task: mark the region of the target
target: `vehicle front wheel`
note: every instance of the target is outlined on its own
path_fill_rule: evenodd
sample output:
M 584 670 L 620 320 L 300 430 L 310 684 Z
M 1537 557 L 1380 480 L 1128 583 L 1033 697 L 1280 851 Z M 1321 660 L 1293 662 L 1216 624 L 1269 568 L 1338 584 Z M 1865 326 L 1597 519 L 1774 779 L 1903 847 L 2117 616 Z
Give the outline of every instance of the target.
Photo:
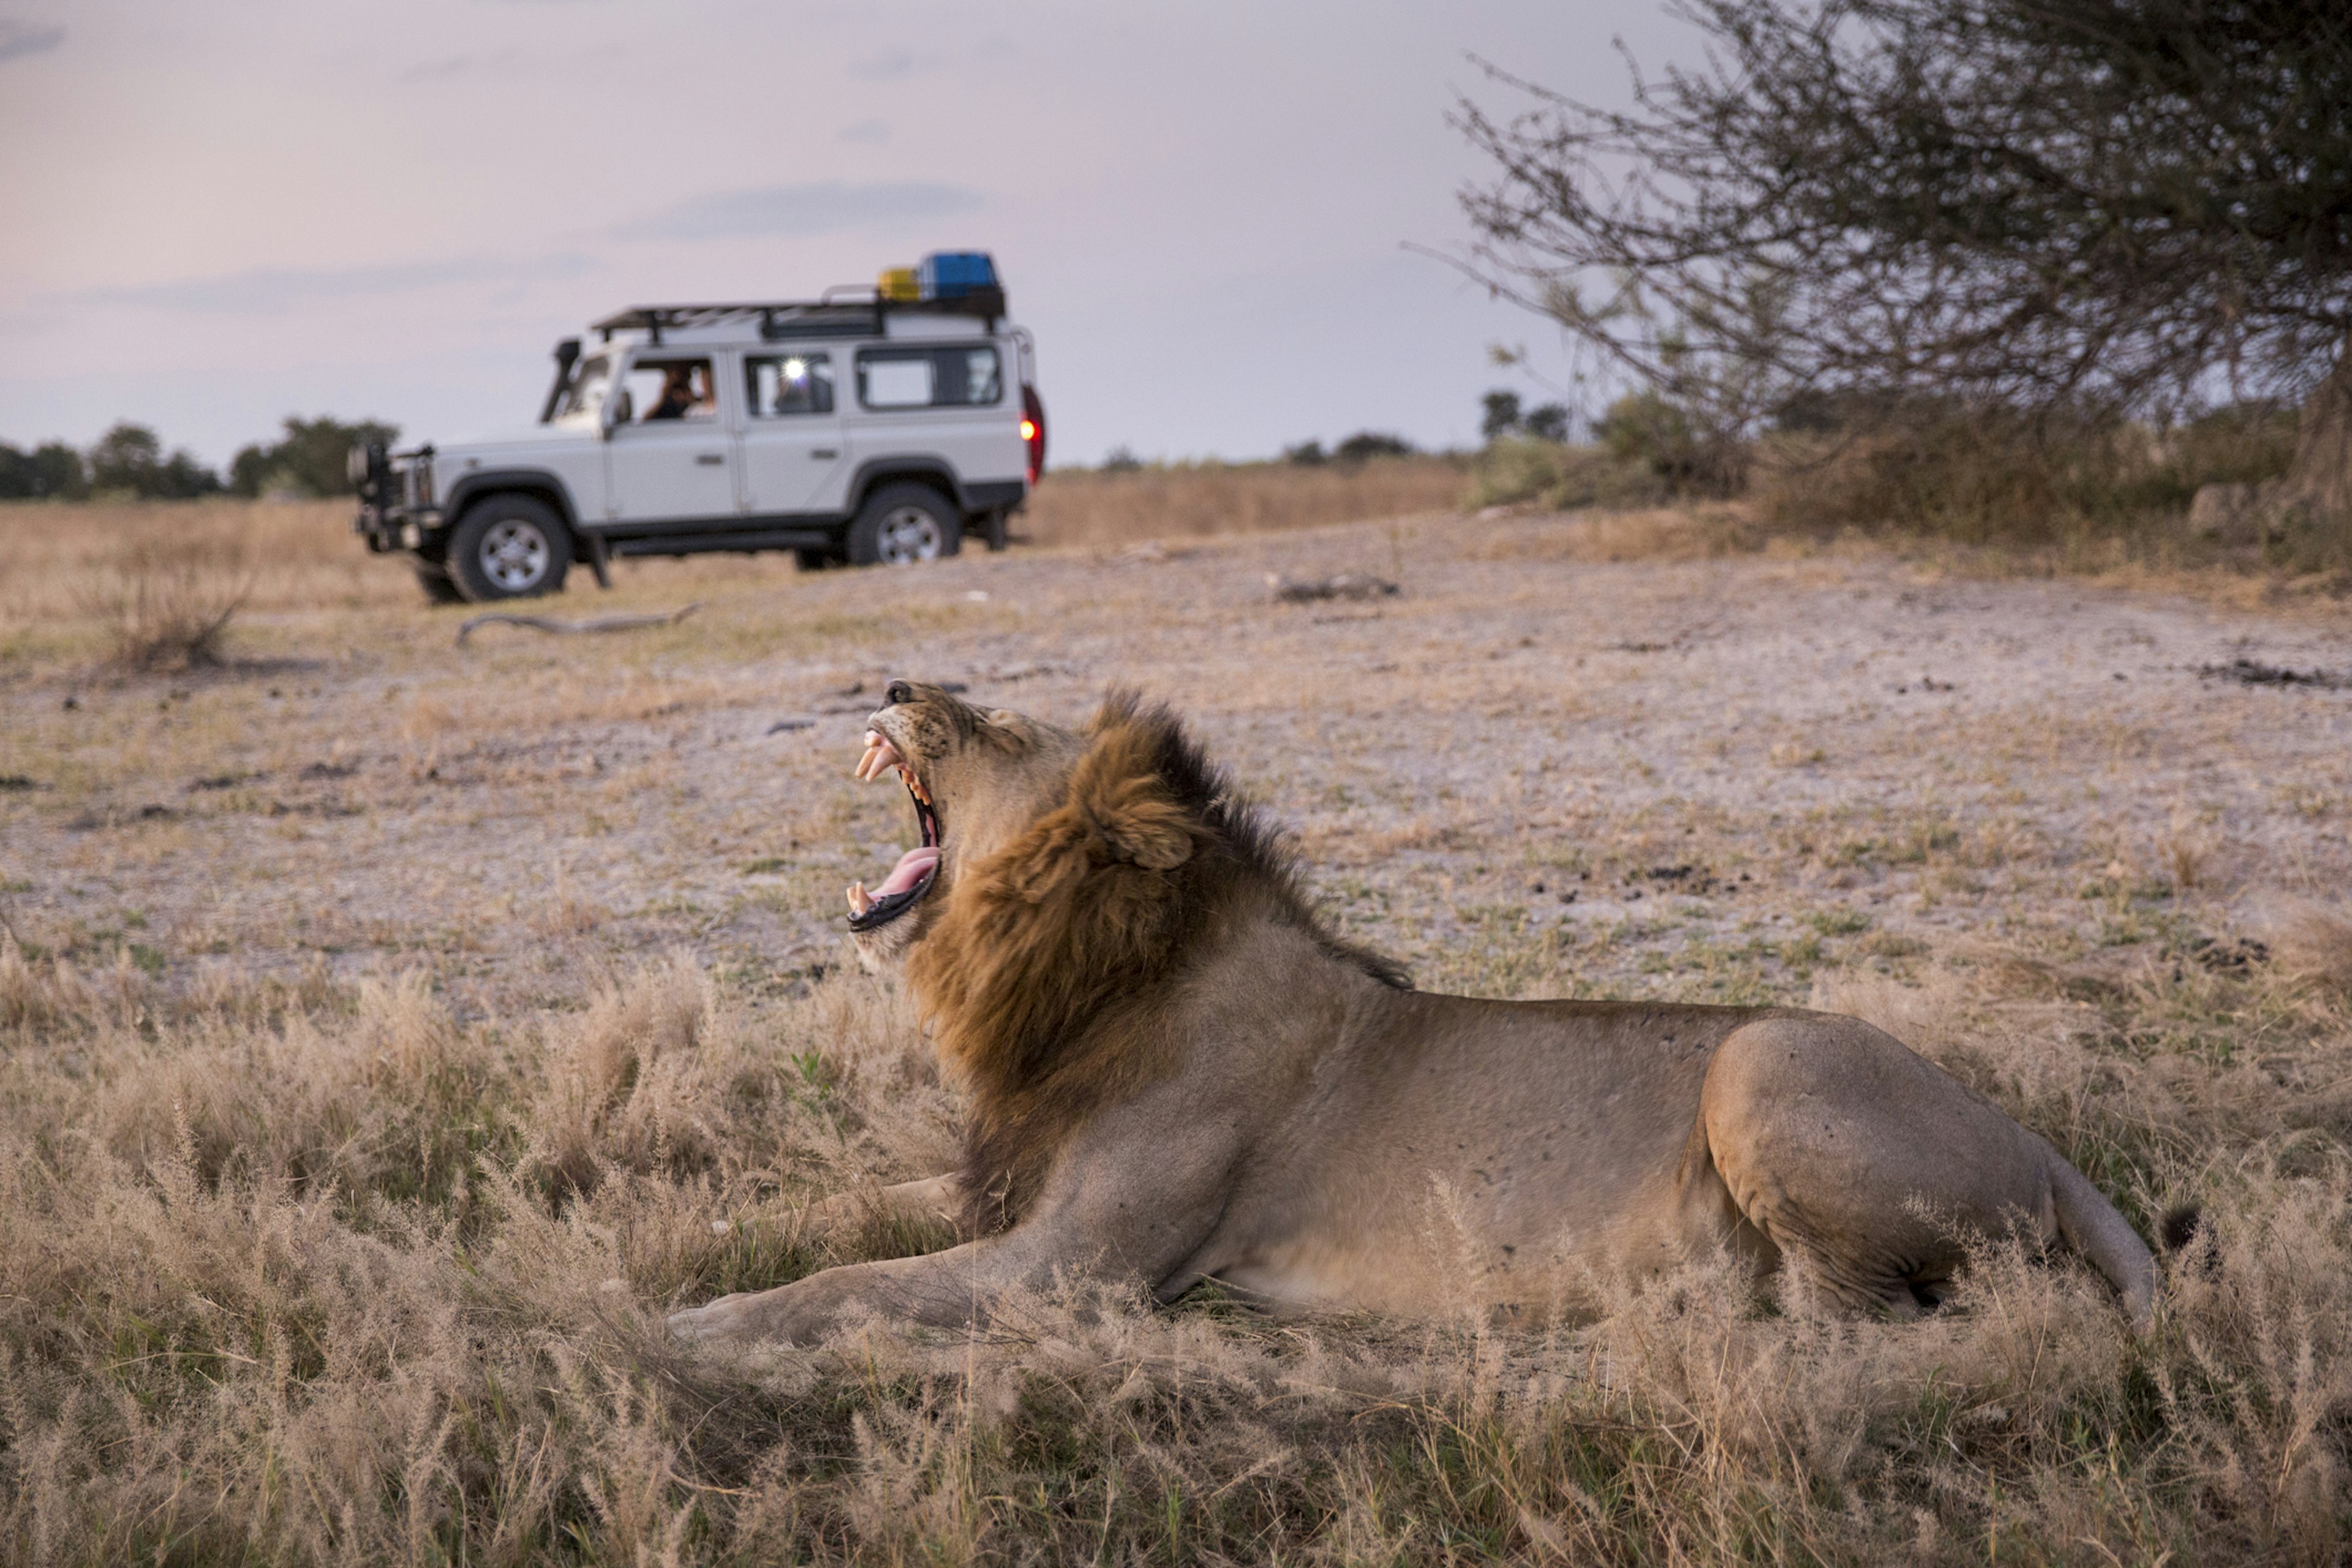
M 846 542 L 851 565 L 905 564 L 954 555 L 961 546 L 961 521 L 956 508 L 940 492 L 921 484 L 902 484 L 883 487 L 869 497 L 850 526 Z
M 467 509 L 452 534 L 447 549 L 447 572 L 467 599 L 477 603 L 561 592 L 572 556 L 573 544 L 569 531 L 553 509 L 530 495 L 509 494 L 486 498 Z

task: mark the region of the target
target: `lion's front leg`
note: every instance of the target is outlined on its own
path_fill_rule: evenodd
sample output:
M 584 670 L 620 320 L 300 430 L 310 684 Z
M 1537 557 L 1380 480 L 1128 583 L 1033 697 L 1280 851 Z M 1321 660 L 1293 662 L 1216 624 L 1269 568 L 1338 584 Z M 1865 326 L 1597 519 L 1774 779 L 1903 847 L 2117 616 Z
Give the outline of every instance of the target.
M 1044 1289 L 1066 1277 L 1155 1286 L 1196 1252 L 1223 1214 L 1240 1138 L 1238 1116 L 1213 1119 L 1214 1134 L 1171 1142 L 1166 1135 L 1173 1104 L 1191 1096 L 1183 1120 L 1200 1116 L 1199 1098 L 1178 1079 L 1103 1116 L 1055 1167 L 1028 1213 L 1004 1233 L 925 1255 L 837 1267 L 767 1292 L 730 1296 L 667 1320 L 679 1335 L 699 1341 L 780 1341 L 806 1345 L 860 1310 L 920 1324 L 951 1328 L 987 1319 L 996 1299 L 1010 1290 Z
M 1055 1269 L 1034 1248 L 1004 1236 L 924 1256 L 835 1267 L 785 1286 L 760 1292 L 733 1294 L 668 1317 L 668 1327 L 682 1338 L 699 1342 L 813 1343 L 855 1311 L 869 1310 L 898 1321 L 939 1327 L 959 1327 L 985 1318 L 992 1299 L 1017 1284 L 1047 1282 Z

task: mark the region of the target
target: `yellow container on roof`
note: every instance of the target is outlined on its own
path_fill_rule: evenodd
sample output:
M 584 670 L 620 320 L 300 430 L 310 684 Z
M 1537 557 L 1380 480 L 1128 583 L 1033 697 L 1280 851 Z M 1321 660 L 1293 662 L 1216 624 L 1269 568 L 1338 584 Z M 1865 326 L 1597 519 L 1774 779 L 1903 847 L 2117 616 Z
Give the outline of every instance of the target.
M 910 268 L 885 268 L 879 275 L 877 287 L 881 299 L 892 301 L 914 301 L 920 298 L 917 271 Z

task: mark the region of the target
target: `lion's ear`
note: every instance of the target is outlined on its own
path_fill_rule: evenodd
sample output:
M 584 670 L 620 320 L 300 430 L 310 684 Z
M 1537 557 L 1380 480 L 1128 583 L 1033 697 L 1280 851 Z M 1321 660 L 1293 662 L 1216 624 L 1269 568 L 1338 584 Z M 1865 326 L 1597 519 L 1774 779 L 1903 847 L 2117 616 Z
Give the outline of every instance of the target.
M 1189 816 L 1164 794 L 1153 790 L 1150 798 L 1122 804 L 1113 816 L 1097 820 L 1097 830 L 1114 859 L 1129 862 L 1150 870 L 1168 870 L 1186 862 L 1194 851 Z
M 1081 762 L 1072 779 L 1071 800 L 1090 826 L 1109 859 L 1164 871 L 1184 863 L 1193 853 L 1195 825 L 1190 813 L 1171 795 L 1156 767 L 1154 738 L 1133 725 L 1103 733 Z

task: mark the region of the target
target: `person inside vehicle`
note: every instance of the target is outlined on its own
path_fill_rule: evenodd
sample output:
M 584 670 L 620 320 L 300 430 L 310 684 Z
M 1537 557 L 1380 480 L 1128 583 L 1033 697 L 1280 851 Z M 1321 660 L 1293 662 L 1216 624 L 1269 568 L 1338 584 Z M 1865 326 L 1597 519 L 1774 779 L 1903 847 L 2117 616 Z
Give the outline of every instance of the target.
M 665 368 L 665 377 L 660 395 L 644 417 L 644 422 L 709 416 L 714 410 L 706 365 L 700 362 L 671 363 Z

